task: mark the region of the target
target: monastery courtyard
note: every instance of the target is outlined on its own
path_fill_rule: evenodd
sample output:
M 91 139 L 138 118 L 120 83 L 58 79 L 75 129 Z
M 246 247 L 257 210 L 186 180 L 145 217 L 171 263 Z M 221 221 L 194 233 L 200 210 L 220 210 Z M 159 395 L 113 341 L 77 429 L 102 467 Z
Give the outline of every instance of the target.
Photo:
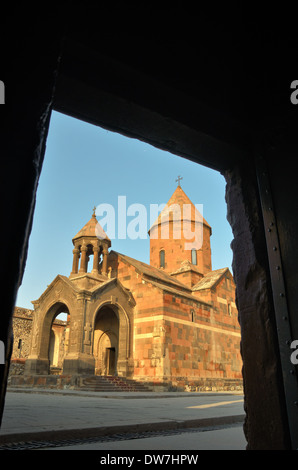
M 186 392 L 118 392 L 110 394 L 103 392 L 88 392 L 68 390 L 62 391 L 55 390 L 17 389 L 8 389 L 0 437 L 0 450 L 43 450 L 144 450 L 148 449 L 163 450 L 245 450 L 246 442 L 243 432 L 244 411 L 242 394 L 237 392 L 204 393 Z

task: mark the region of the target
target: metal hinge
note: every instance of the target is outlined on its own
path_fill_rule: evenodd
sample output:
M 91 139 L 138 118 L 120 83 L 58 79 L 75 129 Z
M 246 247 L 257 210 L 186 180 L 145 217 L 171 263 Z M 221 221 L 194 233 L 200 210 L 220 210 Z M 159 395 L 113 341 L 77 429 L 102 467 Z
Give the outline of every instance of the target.
M 284 278 L 278 233 L 269 178 L 266 163 L 263 157 L 259 156 L 256 159 L 256 167 L 259 190 L 267 247 L 269 265 L 277 331 L 285 397 L 291 441 L 293 450 L 298 450 L 298 393 L 297 372 L 290 359 L 292 351 L 290 347 L 293 341 L 287 299 L 286 288 Z

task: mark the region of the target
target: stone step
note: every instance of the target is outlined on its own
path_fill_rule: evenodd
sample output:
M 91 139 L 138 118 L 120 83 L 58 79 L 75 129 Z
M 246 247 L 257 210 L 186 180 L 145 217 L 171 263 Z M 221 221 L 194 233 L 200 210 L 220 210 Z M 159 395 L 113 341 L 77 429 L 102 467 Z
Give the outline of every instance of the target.
M 131 391 L 133 392 L 138 391 L 147 392 L 151 391 L 149 388 L 138 382 L 131 379 L 127 379 L 122 377 L 112 376 L 91 376 L 83 379 L 83 383 L 80 390 L 97 391 L 104 391 L 106 392 L 111 391 L 115 392 L 120 391 Z

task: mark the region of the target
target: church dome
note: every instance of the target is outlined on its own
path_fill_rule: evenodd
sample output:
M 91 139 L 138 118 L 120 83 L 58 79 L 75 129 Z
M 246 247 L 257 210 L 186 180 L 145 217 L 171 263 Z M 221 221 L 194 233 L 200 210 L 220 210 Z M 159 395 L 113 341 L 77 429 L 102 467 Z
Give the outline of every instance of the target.
M 210 230 L 210 234 L 212 234 L 212 228 L 208 223 L 202 216 L 196 207 L 188 197 L 183 190 L 179 184 L 176 189 L 164 208 L 161 212 L 158 217 L 152 225 L 149 231 L 149 235 L 153 228 L 161 224 L 169 219 L 169 221 L 179 221 L 186 222 L 187 219 L 193 222 L 198 221 L 202 221 L 204 226 L 208 227 Z M 189 210 L 184 208 L 189 207 Z
M 187 261 L 193 265 L 202 275 L 211 270 L 211 255 L 210 238 L 212 234 L 212 229 L 203 216 L 185 193 L 179 183 L 168 202 L 160 213 L 148 232 L 150 237 L 150 265 L 164 270 L 169 273 L 175 272 L 181 268 L 181 264 Z
M 92 238 L 97 238 L 101 240 L 106 240 L 110 247 L 111 243 L 111 242 L 109 238 L 97 220 L 95 214 L 95 207 L 93 210 L 93 214 L 91 218 L 75 236 L 72 240 L 74 244 L 76 240 L 87 238 L 85 239 Z

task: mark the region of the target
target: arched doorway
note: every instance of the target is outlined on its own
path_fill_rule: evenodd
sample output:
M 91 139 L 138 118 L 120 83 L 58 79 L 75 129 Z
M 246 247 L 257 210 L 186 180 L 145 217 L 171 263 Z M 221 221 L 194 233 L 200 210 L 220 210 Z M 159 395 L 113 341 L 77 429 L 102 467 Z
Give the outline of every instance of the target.
M 56 373 L 61 372 L 64 358 L 68 348 L 69 326 L 70 317 L 68 309 L 64 304 L 60 304 L 57 309 L 54 315 L 51 325 L 49 344 L 49 357 L 50 373 Z
M 70 318 L 69 310 L 66 304 L 62 302 L 55 302 L 49 307 L 36 309 L 35 316 L 33 321 L 32 338 L 30 349 L 30 353 L 26 362 L 25 369 L 25 374 L 31 374 L 46 375 L 50 373 L 58 373 L 58 369 L 62 370 L 62 365 L 64 357 L 68 347 L 68 334 Z
M 117 365 L 119 349 L 119 321 L 116 307 L 108 306 L 103 306 L 97 313 L 95 320 L 94 333 L 93 352 L 95 359 L 95 375 L 117 375 Z

